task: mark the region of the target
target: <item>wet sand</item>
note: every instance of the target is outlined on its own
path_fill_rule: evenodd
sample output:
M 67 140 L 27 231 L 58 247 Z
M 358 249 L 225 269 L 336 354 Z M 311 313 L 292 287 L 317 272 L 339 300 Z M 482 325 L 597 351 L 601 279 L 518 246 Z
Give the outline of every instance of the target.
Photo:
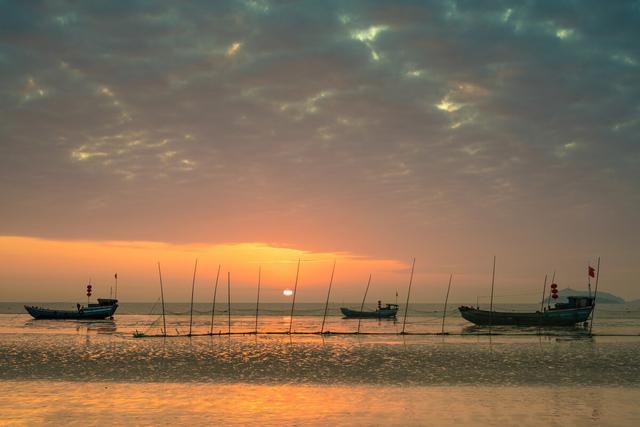
M 563 329 L 555 336 L 537 336 L 506 330 L 505 335 L 489 336 L 476 333 L 457 318 L 450 319 L 449 327 L 463 334 L 448 336 L 336 336 L 298 335 L 292 336 L 244 335 L 161 339 L 134 339 L 131 332 L 140 328 L 153 329 L 158 316 L 135 314 L 117 316 L 113 321 L 84 322 L 70 321 L 34 321 L 18 313 L 0 315 L 0 425 L 176 425 L 443 425 L 558 426 L 577 425 L 634 426 L 640 424 L 640 336 L 604 336 L 588 337 Z M 639 331 L 638 316 L 621 316 L 618 312 L 601 318 L 601 330 L 613 335 Z M 261 328 L 275 331 L 288 324 L 289 317 L 274 314 L 261 317 Z M 392 332 L 399 326 L 395 322 L 363 321 L 363 330 Z M 313 314 L 294 318 L 297 330 L 314 330 L 321 319 Z M 410 328 L 439 328 L 436 314 L 411 319 Z M 351 330 L 353 322 L 334 316 L 327 320 L 333 330 Z M 233 329 L 250 328 L 252 316 L 234 316 Z M 171 315 L 169 325 L 184 332 L 186 316 Z M 210 316 L 197 314 L 195 331 L 206 330 Z
M 78 382 L 2 381 L 0 385 L 0 395 L 11 398 L 0 400 L 0 423 L 7 425 L 146 425 L 313 425 L 472 426 L 634 426 L 640 424 L 640 410 L 637 406 L 640 396 L 638 388 L 545 386 L 533 387 L 520 386 L 390 387 L 365 386 L 273 385 L 239 384 L 225 385 L 206 383 L 181 384 L 171 383 L 88 383 Z

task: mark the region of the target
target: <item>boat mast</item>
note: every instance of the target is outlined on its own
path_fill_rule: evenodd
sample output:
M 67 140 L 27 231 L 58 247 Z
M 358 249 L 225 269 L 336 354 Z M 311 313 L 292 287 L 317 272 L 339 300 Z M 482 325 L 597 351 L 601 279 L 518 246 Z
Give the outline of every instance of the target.
M 360 309 L 360 315 L 358 319 L 358 323 L 357 334 L 361 333 L 360 332 L 361 321 L 362 317 L 362 313 L 364 306 L 364 305 L 369 288 L 371 281 L 371 275 L 370 273 L 369 277 L 362 302 Z
M 405 334 L 405 330 L 407 315 L 409 303 L 410 294 L 412 283 L 413 276 L 414 272 L 415 262 L 415 256 L 413 259 L 411 273 L 410 278 L 407 295 L 405 310 L 402 329 L 402 334 Z
M 556 273 L 554 270 L 552 277 L 551 283 L 554 284 L 555 282 Z M 548 306 L 550 306 L 551 298 L 551 293 L 550 293 L 547 299 L 548 299 Z
M 190 305 L 190 315 L 189 332 L 189 336 L 191 336 L 192 332 L 193 310 L 194 299 L 194 295 L 195 283 L 197 266 L 198 260 L 196 259 L 195 263 L 193 276 L 192 283 L 191 302 Z
M 160 264 L 158 261 L 158 268 L 160 284 L 161 296 L 162 311 L 163 325 L 163 336 L 166 336 L 167 331 L 166 328 L 165 307 L 162 278 Z
M 450 277 L 446 295 L 443 313 L 442 325 L 441 334 L 445 335 L 444 334 L 444 330 L 447 307 L 448 299 L 449 296 L 452 279 L 452 274 L 450 274 Z
M 259 304 L 260 291 L 261 279 L 261 266 L 259 266 L 258 278 L 257 297 L 256 305 L 255 326 L 255 333 L 257 336 L 258 332 L 258 324 Z
M 294 309 L 298 283 L 300 266 L 300 258 L 298 261 L 296 275 L 295 283 L 294 288 L 293 297 L 290 316 L 290 322 L 289 329 L 288 333 L 291 334 L 292 328 L 293 317 Z
M 591 320 L 589 332 L 590 336 L 592 334 L 593 322 L 594 318 L 596 301 L 597 295 L 599 277 L 600 265 L 600 257 L 598 257 L 597 263 L 596 280 L 594 294 L 592 305 Z
M 588 261 L 588 276 L 587 274 L 588 280 L 588 295 L 590 299 L 592 295 L 591 290 L 591 284 L 590 280 L 591 276 L 590 271 L 591 267 L 590 265 L 590 261 Z
M 540 326 L 542 325 L 544 316 L 544 302 L 546 290 L 546 285 L 548 276 L 546 273 L 544 279 L 542 297 L 541 301 L 540 314 Z
M 211 320 L 210 333 L 212 336 L 213 332 L 214 318 L 216 299 L 218 284 L 219 277 L 221 266 L 219 263 L 214 288 L 214 292 L 212 306 Z
M 326 300 L 325 305 L 322 324 L 321 329 L 321 334 L 323 334 L 326 317 L 328 308 L 329 299 L 333 281 L 336 263 L 336 261 L 334 258 L 334 262 L 331 275 L 328 291 Z
M 231 311 L 230 292 L 230 272 L 228 272 L 228 333 L 230 336 L 231 332 Z
M 541 304 L 540 312 L 543 313 L 544 303 L 545 296 L 546 292 L 546 285 L 548 276 L 546 273 L 545 275 L 543 287 L 543 290 Z
M 494 255 L 493 263 L 492 276 L 491 290 L 490 309 L 490 328 L 493 324 L 493 302 L 494 292 L 495 272 L 496 260 L 496 256 Z

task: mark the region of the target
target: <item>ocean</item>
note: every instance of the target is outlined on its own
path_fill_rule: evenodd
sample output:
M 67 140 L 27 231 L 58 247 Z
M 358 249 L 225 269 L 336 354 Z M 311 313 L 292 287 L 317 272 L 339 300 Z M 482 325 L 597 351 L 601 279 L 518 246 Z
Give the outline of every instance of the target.
M 494 327 L 490 330 L 473 326 L 460 317 L 455 304 L 450 304 L 445 323 L 446 335 L 442 335 L 442 304 L 413 304 L 407 314 L 406 335 L 397 335 L 402 330 L 404 311 L 395 320 L 361 320 L 361 335 L 347 334 L 357 330 L 358 320 L 342 319 L 336 305 L 331 305 L 324 330 L 339 333 L 325 336 L 309 334 L 320 330 L 324 304 L 297 304 L 291 323 L 289 304 L 261 304 L 257 334 L 241 334 L 255 331 L 255 304 L 231 304 L 231 335 L 155 338 L 133 338 L 133 332 L 160 333 L 159 304 L 123 303 L 112 321 L 52 321 L 31 319 L 19 303 L 0 303 L 0 425 L 44 425 L 61 424 L 166 425 L 171 424 L 210 425 L 515 425 L 605 425 L 634 426 L 640 424 L 640 306 L 631 304 L 597 305 L 592 337 L 584 327 L 551 329 Z M 212 328 L 210 304 L 195 304 L 192 333 L 227 332 L 229 319 L 226 304 L 217 304 Z M 189 331 L 189 305 L 172 303 L 166 305 L 168 334 L 185 334 Z M 536 310 L 538 305 L 502 305 L 497 310 Z M 37 303 L 42 306 L 73 308 L 73 303 Z M 295 335 L 275 334 L 288 331 L 290 323 Z

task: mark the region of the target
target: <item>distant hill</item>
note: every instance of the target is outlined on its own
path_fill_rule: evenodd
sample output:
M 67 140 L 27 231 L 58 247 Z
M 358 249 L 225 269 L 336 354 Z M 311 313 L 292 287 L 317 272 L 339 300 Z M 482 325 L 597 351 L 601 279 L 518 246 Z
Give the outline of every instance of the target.
M 626 303 L 624 299 L 607 292 L 598 291 L 597 298 L 597 303 L 610 304 L 621 304 Z M 555 302 L 567 302 L 566 296 L 588 296 L 588 291 L 580 291 L 569 288 L 559 290 L 559 297 Z

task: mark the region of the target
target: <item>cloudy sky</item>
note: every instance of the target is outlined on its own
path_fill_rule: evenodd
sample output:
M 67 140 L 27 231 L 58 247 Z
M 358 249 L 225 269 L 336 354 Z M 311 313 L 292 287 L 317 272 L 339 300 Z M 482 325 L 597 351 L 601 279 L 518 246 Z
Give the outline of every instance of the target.
M 327 260 L 322 281 L 328 279 L 333 255 L 381 263 L 369 267 L 391 286 L 406 283 L 412 256 L 417 257 L 417 295 L 425 300 L 440 298 L 450 271 L 457 275 L 453 294 L 462 300 L 488 291 L 493 254 L 498 257 L 497 288 L 500 294 L 538 294 L 545 274 L 557 271 L 560 286 L 584 287 L 587 263 L 603 256 L 602 288 L 630 299 L 640 298 L 640 93 L 640 3 L 636 1 L 425 2 L 317 1 L 255 1 L 221 2 L 128 2 L 0 1 L 0 231 L 4 260 L 0 260 L 0 297 L 17 300 L 34 296 L 15 284 L 33 284 L 47 298 L 72 296 L 69 281 L 84 282 L 86 277 L 124 268 L 100 251 L 88 261 L 80 255 L 65 258 L 64 268 L 55 268 L 56 246 L 74 243 L 98 246 L 107 242 L 154 245 L 154 254 L 171 268 L 172 258 L 157 247 L 189 250 L 254 243 L 284 250 L 272 259 L 295 270 L 296 257 Z M 147 255 L 131 272 L 138 282 L 155 286 L 155 258 Z M 359 271 L 343 284 L 356 295 L 366 283 L 366 271 Z M 148 290 L 143 286 L 130 296 L 140 301 Z M 68 254 L 85 250 L 67 246 Z

